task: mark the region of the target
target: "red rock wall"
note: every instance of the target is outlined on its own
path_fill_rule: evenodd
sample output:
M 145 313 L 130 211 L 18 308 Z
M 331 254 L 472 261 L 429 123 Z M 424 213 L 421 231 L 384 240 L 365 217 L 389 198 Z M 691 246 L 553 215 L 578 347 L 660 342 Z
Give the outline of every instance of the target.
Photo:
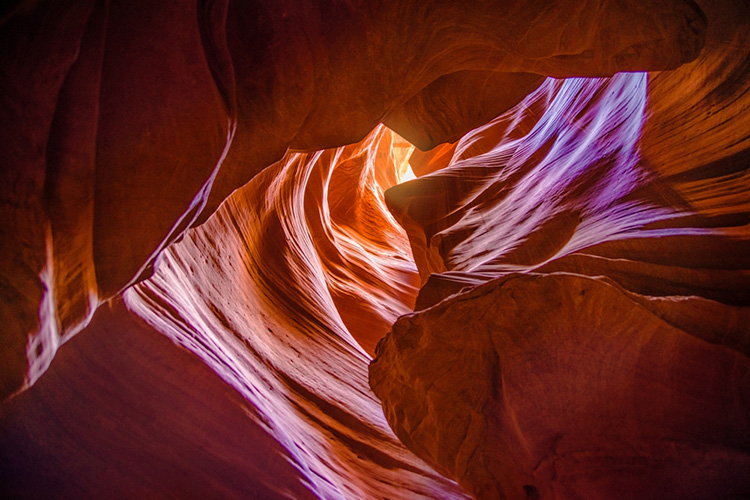
M 66 344 L 39 382 L 4 405 L 0 414 L 0 488 L 3 498 L 23 499 L 46 498 L 179 498 L 183 499 L 318 498 L 306 484 L 286 447 L 269 434 L 262 418 L 249 402 L 215 375 L 201 360 L 180 348 L 127 309 L 119 299 L 98 309 L 90 325 Z
M 748 118 L 744 110 L 750 102 L 746 6 L 725 4 L 707 7 L 710 24 L 706 48 L 696 61 L 670 73 L 618 75 L 610 79 L 548 80 L 514 109 L 466 135 L 449 150 L 415 158 L 424 176 L 386 191 L 386 201 L 407 230 L 423 283 L 415 314 L 401 318 L 378 348 L 369 379 L 397 435 L 412 449 L 481 498 L 733 498 L 748 494 L 750 362 L 750 246 L 748 238 Z
M 19 2 L 2 12 L 2 394 L 34 383 L 66 342 L 44 377 L 1 407 L 2 484 L 11 497 L 293 498 L 711 498 L 747 495 L 748 467 L 747 21 L 750 15 L 741 2 L 106 2 L 47 5 Z M 676 71 L 611 75 L 617 71 L 673 69 L 701 55 Z M 427 150 L 417 153 L 379 121 Z M 420 179 L 396 185 L 407 177 L 407 157 Z
M 702 45 L 705 21 L 697 8 L 683 1 L 614 3 L 582 11 L 577 2 L 522 2 L 467 6 L 462 2 L 334 2 L 324 8 L 319 3 L 298 1 L 243 3 L 221 0 L 142 2 L 100 0 L 49 5 L 30 1 L 13 2 L 2 11 L 2 110 L 3 202 L 3 231 L 9 242 L 3 248 L 2 281 L 5 291 L 0 314 L 6 326 L 1 393 L 6 396 L 35 381 L 46 369 L 60 344 L 86 325 L 98 304 L 150 275 L 159 253 L 190 227 L 206 220 L 226 197 L 284 154 L 288 147 L 315 150 L 357 142 L 390 113 L 410 131 L 424 126 L 422 136 L 440 129 L 456 136 L 519 99 L 528 84 L 507 72 L 565 75 L 612 75 L 615 71 L 672 68 L 696 56 Z M 443 127 L 419 118 L 420 110 L 437 111 L 443 93 L 470 94 L 472 80 L 441 84 L 443 76 L 467 71 L 476 76 L 497 72 L 500 83 L 521 85 L 488 114 L 469 107 L 455 126 Z M 447 106 L 460 115 L 464 106 Z
M 317 153 L 291 153 L 233 195 L 209 221 L 166 251 L 155 276 L 125 293 L 125 301 L 129 308 L 163 333 L 200 356 L 217 373 L 239 391 L 261 415 L 270 434 L 287 448 L 306 483 L 319 498 L 357 498 L 396 497 L 403 495 L 402 484 L 408 484 L 412 497 L 461 497 L 460 492 L 405 450 L 385 424 L 379 404 L 367 387 L 367 355 L 360 346 L 373 346 L 400 314 L 407 312 L 416 292 L 415 275 L 403 234 L 383 206 L 382 190 L 397 181 L 393 166 L 392 134 L 382 127 L 361 145 Z M 359 192 L 359 198 L 342 197 L 342 193 Z M 390 171 L 375 168 L 391 165 Z
M 409 311 L 416 295 L 417 273 L 410 258 L 406 236 L 384 207 L 383 190 L 398 182 L 410 147 L 382 126 L 360 145 L 310 154 L 290 153 L 233 195 L 204 226 L 188 231 L 182 241 L 165 250 L 155 276 L 128 290 L 112 307 L 101 307 L 90 326 L 64 346 L 65 356 L 56 360 L 41 381 L 11 401 L 1 418 L 1 448 L 24 458 L 3 454 L 4 483 L 10 494 L 31 497 L 290 498 L 466 498 L 455 483 L 440 476 L 401 444 L 388 426 L 367 382 L 368 353 L 397 317 Z M 56 464 L 39 482 L 33 475 L 48 463 Z M 120 465 L 92 479 L 92 469 Z M 35 428 L 55 436 L 51 441 L 35 433 Z

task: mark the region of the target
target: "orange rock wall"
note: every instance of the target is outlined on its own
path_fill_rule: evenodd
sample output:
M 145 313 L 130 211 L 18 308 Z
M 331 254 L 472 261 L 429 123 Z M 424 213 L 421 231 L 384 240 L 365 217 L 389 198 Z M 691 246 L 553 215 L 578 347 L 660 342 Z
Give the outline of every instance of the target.
M 750 336 L 750 244 L 748 238 L 748 119 L 747 8 L 726 3 L 706 7 L 709 19 L 718 19 L 707 31 L 707 46 L 696 61 L 670 73 L 618 75 L 609 79 L 548 80 L 513 109 L 469 133 L 449 149 L 414 157 L 423 176 L 385 192 L 388 205 L 407 231 L 423 283 L 414 314 L 399 319 L 380 345 L 371 368 L 370 385 L 383 402 L 390 425 L 408 446 L 480 498 L 733 498 L 749 492 L 748 471 Z
M 705 20 L 699 9 L 681 0 L 615 3 L 584 10 L 572 0 L 466 5 L 462 2 L 332 2 L 324 8 L 319 3 L 294 1 L 242 3 L 226 0 L 147 2 L 104 0 L 51 5 L 24 0 L 7 5 L 2 14 L 2 111 L 3 203 L 2 227 L 9 243 L 3 246 L 1 318 L 6 325 L 0 393 L 5 397 L 34 382 L 45 370 L 60 345 L 87 324 L 98 305 L 151 274 L 159 254 L 189 227 L 205 221 L 224 199 L 291 148 L 313 151 L 358 142 L 391 113 L 410 131 L 423 126 L 425 135 L 442 128 L 457 136 L 490 116 L 462 106 L 446 106 L 460 117 L 455 126 L 443 127 L 419 118 L 420 109 L 437 112 L 442 97 L 471 93 L 472 79 L 450 83 L 455 72 L 492 76 L 505 84 L 519 85 L 492 111 L 498 113 L 522 96 L 528 82 L 507 73 L 571 76 L 613 75 L 614 71 L 673 68 L 696 56 L 703 43 Z
M 290 498 L 728 498 L 748 495 L 748 219 L 748 9 L 742 2 L 642 1 L 384 2 L 255 2 L 213 1 L 123 2 L 112 0 L 49 5 L 20 1 L 0 11 L 3 174 L 0 253 L 1 393 L 14 396 L 0 408 L 0 482 L 9 497 Z

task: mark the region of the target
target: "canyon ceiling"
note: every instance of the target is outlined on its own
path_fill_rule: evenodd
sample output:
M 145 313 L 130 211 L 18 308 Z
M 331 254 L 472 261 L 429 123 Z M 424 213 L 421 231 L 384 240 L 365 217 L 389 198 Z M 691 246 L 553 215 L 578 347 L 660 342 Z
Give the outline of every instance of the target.
M 743 0 L 518 0 L 469 2 L 440 0 L 163 0 L 20 0 L 0 6 L 0 231 L 0 497 L 51 498 L 593 499 L 750 499 L 750 4 Z

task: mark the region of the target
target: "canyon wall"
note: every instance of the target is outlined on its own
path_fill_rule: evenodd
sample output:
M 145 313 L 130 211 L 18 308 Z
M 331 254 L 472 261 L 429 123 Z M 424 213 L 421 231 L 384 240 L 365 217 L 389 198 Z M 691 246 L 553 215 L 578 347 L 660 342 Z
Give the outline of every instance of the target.
M 317 153 L 290 153 L 239 190 L 201 227 L 188 231 L 182 240 L 165 251 L 156 274 L 98 310 L 91 325 L 68 342 L 39 382 L 10 401 L 4 410 L 0 446 L 4 451 L 4 485 L 13 497 L 204 498 L 466 498 L 455 483 L 440 476 L 401 444 L 385 422 L 380 404 L 367 386 L 368 353 L 399 316 L 411 310 L 419 284 L 404 234 L 384 206 L 383 191 L 398 181 L 407 168 L 407 153 L 413 148 L 381 127 L 361 144 Z
M 414 313 L 400 319 L 379 346 L 370 372 L 372 389 L 383 400 L 387 418 L 402 441 L 481 498 L 741 498 L 750 491 L 750 406 L 750 245 L 748 227 L 748 175 L 750 83 L 747 29 L 720 20 L 750 20 L 747 10 L 723 4 L 706 13 L 717 22 L 709 28 L 706 47 L 698 60 L 670 73 L 618 75 L 609 79 L 547 80 L 516 108 L 468 134 L 451 146 L 414 158 L 423 176 L 386 191 L 386 202 L 407 231 L 423 283 Z
M 750 360 L 748 197 L 750 13 L 741 1 L 598 2 L 331 2 L 133 2 L 93 1 L 48 5 L 19 1 L 0 11 L 3 173 L 2 200 L 2 392 L 0 443 L 3 492 L 14 497 L 199 498 L 740 498 L 750 493 Z
M 189 227 L 204 222 L 227 196 L 284 155 L 287 148 L 318 150 L 360 141 L 391 111 L 414 129 L 413 114 L 424 107 L 408 104 L 422 92 L 435 94 L 429 85 L 444 76 L 463 71 L 529 73 L 558 76 L 599 76 L 618 71 L 673 68 L 697 55 L 703 43 L 705 20 L 699 8 L 681 1 L 612 3 L 581 11 L 574 1 L 492 3 L 467 7 L 461 2 L 333 2 L 329 5 L 295 1 L 241 4 L 227 0 L 148 2 L 91 0 L 50 5 L 25 0 L 9 4 L 2 12 L 2 110 L 3 210 L 3 297 L 0 315 L 5 325 L 1 392 L 4 397 L 35 381 L 46 369 L 59 346 L 87 324 L 98 305 L 151 274 L 161 252 Z M 525 84 L 510 96 L 522 98 Z

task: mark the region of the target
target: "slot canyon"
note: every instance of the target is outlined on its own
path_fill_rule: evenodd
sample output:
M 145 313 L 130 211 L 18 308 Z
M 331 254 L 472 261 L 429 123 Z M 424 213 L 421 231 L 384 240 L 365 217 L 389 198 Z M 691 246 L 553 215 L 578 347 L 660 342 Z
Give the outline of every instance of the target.
M 750 4 L 745 0 L 13 0 L 0 5 L 0 202 L 0 497 L 11 499 L 263 499 L 750 500 Z

